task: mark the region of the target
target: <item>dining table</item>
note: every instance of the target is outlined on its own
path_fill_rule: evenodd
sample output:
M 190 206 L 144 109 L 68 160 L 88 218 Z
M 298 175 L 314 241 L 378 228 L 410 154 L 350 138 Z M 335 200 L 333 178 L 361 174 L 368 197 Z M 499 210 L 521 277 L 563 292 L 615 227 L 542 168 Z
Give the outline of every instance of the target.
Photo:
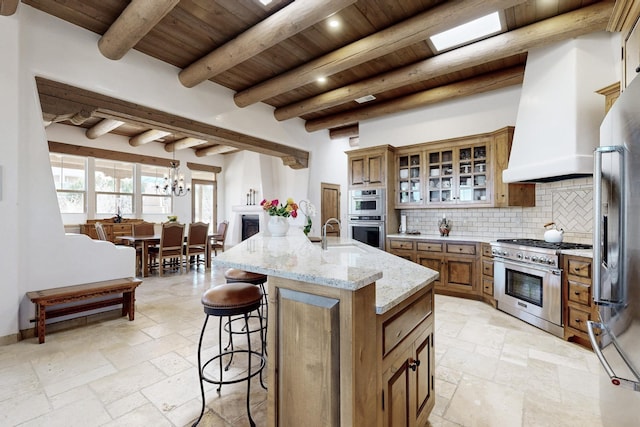
M 148 262 L 149 252 L 149 246 L 160 245 L 161 233 L 151 235 L 140 235 L 136 236 L 132 235 L 127 235 L 117 236 L 118 239 L 136 248 L 140 247 L 142 259 L 141 273 L 143 277 L 149 277 L 149 266 Z M 205 250 L 205 262 L 206 268 L 211 268 L 211 243 L 215 238 L 216 235 L 212 234 L 207 236 L 207 244 Z M 185 243 L 187 239 L 187 236 L 185 236 Z

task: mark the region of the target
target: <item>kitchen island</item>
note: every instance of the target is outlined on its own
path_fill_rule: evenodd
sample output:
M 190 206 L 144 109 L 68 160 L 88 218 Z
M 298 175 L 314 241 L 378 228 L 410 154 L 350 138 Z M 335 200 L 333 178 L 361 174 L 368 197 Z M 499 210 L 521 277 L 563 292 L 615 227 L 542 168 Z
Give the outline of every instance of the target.
M 271 237 L 262 232 L 253 236 L 215 258 L 213 264 L 266 274 L 268 278 L 268 400 L 268 425 L 370 426 L 424 425 L 434 404 L 433 293 L 433 282 L 438 276 L 437 272 L 350 239 L 330 238 L 327 250 L 308 240 L 300 230 L 294 229 L 286 237 Z

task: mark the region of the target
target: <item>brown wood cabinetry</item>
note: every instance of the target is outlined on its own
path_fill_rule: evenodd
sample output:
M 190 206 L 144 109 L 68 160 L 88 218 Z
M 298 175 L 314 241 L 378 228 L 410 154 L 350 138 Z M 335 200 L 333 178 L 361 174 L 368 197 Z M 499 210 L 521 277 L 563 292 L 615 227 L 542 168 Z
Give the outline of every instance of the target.
M 587 325 L 588 320 L 598 321 L 598 310 L 592 299 L 592 258 L 563 255 L 563 268 L 564 272 L 563 279 L 564 331 L 564 337 L 566 340 L 573 341 L 590 348 L 591 347 L 588 336 Z
M 454 207 L 486 207 L 535 206 L 535 184 L 507 184 L 502 181 L 502 171 L 507 168 L 513 135 L 514 127 L 506 127 L 494 132 L 407 146 L 396 150 L 395 188 L 396 192 L 395 208 Z
M 378 147 L 348 151 L 348 164 L 349 188 L 382 187 L 387 187 L 387 178 L 393 166 L 394 156 L 393 147 L 389 146 L 380 146 Z
M 87 235 L 93 239 L 98 239 L 98 237 L 95 229 L 95 225 L 98 221 L 102 224 L 107 240 L 113 243 L 123 243 L 117 239 L 118 236 L 131 235 L 133 234 L 132 224 L 142 222 L 144 221 L 141 219 L 122 219 L 122 222 L 118 223 L 113 222 L 113 218 L 109 218 L 107 219 L 99 219 L 87 220 L 86 224 L 80 224 L 80 232 Z
M 389 238 L 387 242 L 388 252 L 406 259 L 411 260 L 426 267 L 439 272 L 439 278 L 434 282 L 437 293 L 481 300 L 482 292 L 480 288 L 480 256 L 479 243 L 472 242 L 458 241 L 426 240 Z
M 426 426 L 428 417 L 435 404 L 434 381 L 435 358 L 433 340 L 433 288 L 429 287 L 413 296 L 401 305 L 378 317 L 378 338 L 379 346 L 382 350 L 381 369 L 381 385 L 379 427 L 410 426 Z
M 494 308 L 497 307 L 496 301 L 494 297 L 494 271 L 493 256 L 491 251 L 491 247 L 489 243 L 481 243 L 480 245 L 482 258 L 481 256 L 482 273 L 481 277 L 482 295 L 483 300 L 493 306 Z

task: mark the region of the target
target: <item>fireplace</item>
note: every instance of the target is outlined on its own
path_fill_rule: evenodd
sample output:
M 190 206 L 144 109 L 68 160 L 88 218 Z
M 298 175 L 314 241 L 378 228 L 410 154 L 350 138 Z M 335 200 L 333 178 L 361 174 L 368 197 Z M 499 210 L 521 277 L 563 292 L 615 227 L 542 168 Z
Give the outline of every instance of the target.
M 243 241 L 252 236 L 260 231 L 259 216 L 257 215 L 242 215 L 241 220 L 241 239 Z

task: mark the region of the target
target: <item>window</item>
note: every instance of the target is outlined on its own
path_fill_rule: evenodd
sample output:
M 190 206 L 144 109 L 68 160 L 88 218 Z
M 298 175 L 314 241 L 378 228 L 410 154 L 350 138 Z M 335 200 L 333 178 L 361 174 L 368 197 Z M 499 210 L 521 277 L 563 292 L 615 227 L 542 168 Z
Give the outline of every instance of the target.
M 172 211 L 172 199 L 170 195 L 165 195 L 161 188 L 164 184 L 165 178 L 169 173 L 169 168 L 153 166 L 143 164 L 141 167 L 141 184 L 142 206 L 142 213 L 147 214 L 170 214 Z
M 85 203 L 86 191 L 86 158 L 77 156 L 50 153 L 50 161 L 58 198 L 59 208 L 61 213 L 84 213 L 86 205 Z
M 134 164 L 130 163 L 99 159 L 95 159 L 95 166 L 96 213 L 102 215 L 133 214 L 134 172 Z

